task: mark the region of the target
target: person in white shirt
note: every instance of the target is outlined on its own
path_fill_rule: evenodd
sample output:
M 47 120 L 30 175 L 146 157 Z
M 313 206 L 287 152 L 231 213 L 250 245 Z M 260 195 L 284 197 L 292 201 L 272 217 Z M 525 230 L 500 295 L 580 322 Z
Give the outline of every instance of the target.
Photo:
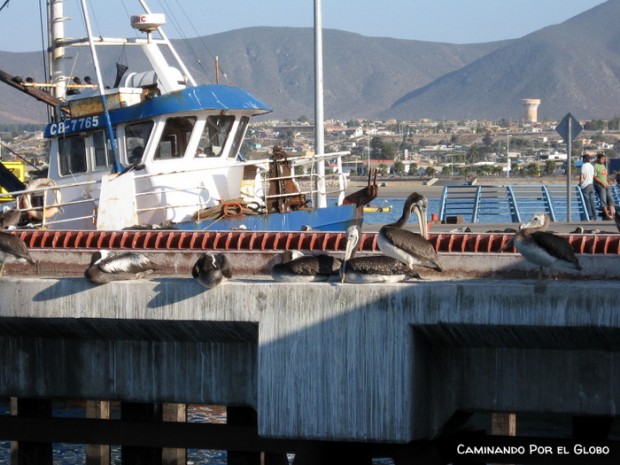
M 595 191 L 593 183 L 594 174 L 594 170 L 593 166 L 590 162 L 590 155 L 583 155 L 582 159 L 583 163 L 581 168 L 580 181 L 579 185 L 581 189 L 590 221 L 596 220 L 596 208 Z

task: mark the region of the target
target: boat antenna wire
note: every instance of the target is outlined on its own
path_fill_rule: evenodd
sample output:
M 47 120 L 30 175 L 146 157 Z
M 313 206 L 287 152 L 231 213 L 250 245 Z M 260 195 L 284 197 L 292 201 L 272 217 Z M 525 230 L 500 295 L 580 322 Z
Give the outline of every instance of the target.
M 39 13 L 40 25 L 41 43 L 41 47 L 43 67 L 43 74 L 45 80 L 48 76 L 47 59 L 45 39 L 45 29 L 44 25 L 45 23 L 44 19 L 43 0 L 39 1 Z M 53 113 L 51 108 L 48 107 L 48 121 L 51 122 Z
M 0 12 L 3 9 L 9 4 L 10 0 L 6 0 L 2 5 L 1 7 L 0 5 Z
M 195 61 L 206 76 L 209 76 L 209 73 L 205 66 L 205 64 L 197 52 L 191 41 L 185 33 L 183 28 L 180 27 L 180 23 L 176 16 L 175 12 L 180 11 L 187 22 L 197 40 L 199 41 L 201 49 L 205 51 L 211 58 L 213 62 L 217 62 L 217 57 L 212 53 L 203 37 L 188 14 L 186 10 L 178 0 L 175 0 L 176 7 L 172 8 L 169 4 L 168 0 L 159 0 L 160 6 L 166 11 L 166 15 L 172 19 L 175 29 L 193 56 Z M 228 83 L 228 76 L 224 72 L 224 76 Z
M 123 168 L 118 159 L 117 154 L 118 154 L 116 141 L 110 118 L 104 86 L 99 64 L 95 45 L 93 39 L 89 17 L 86 4 L 86 0 L 81 0 L 82 10 L 83 14 L 94 64 L 99 87 L 99 91 L 104 112 L 105 123 L 107 128 L 111 147 L 113 165 L 112 166 L 112 173 L 118 173 L 122 172 Z
M 157 29 L 157 30 L 167 46 L 170 52 L 173 56 L 179 66 L 189 82 L 193 86 L 197 86 L 196 82 L 190 72 L 185 65 L 176 51 L 166 34 L 161 27 Z M 147 14 L 152 14 L 150 9 L 144 0 L 139 0 L 139 2 Z

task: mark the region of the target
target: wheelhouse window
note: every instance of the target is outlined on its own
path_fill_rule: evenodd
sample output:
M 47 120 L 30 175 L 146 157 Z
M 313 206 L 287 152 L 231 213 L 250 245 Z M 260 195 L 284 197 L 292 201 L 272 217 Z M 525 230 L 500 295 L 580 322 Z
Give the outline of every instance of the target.
M 103 131 L 98 131 L 93 133 L 92 137 L 93 149 L 94 155 L 95 169 L 99 169 L 108 167 L 112 164 L 111 157 L 111 145 L 109 139 Z
M 184 156 L 190 137 L 196 121 L 196 117 L 175 117 L 167 119 L 154 159 L 158 160 L 180 158 Z
M 68 175 L 87 172 L 87 167 L 85 141 L 84 137 L 80 135 L 63 137 L 58 140 L 59 147 L 58 148 L 60 175 Z
M 127 158 L 129 163 L 139 163 L 142 159 L 143 154 L 154 124 L 151 120 L 143 122 L 129 125 L 125 128 L 125 147 Z
M 241 147 L 246 130 L 249 123 L 249 117 L 243 116 L 240 120 L 239 124 L 234 136 L 233 143 L 231 147 L 230 153 L 236 156 Z
M 204 130 L 199 143 L 198 153 L 197 156 L 217 157 L 222 155 L 222 152 L 229 136 L 235 119 L 234 116 L 209 116 L 207 119 Z

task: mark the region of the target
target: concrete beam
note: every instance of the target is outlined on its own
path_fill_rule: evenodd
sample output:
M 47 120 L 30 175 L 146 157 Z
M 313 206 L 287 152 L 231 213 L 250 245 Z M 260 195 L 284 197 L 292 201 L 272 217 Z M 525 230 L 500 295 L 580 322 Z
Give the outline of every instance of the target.
M 258 412 L 258 432 L 263 437 L 300 439 L 399 442 L 431 437 L 456 411 L 493 411 L 618 416 L 620 359 L 620 315 L 616 310 L 620 283 L 612 281 L 456 280 L 437 280 L 381 285 L 284 284 L 265 279 L 236 279 L 207 292 L 190 278 L 158 278 L 150 281 L 114 283 L 96 288 L 77 278 L 50 279 L 5 277 L 0 282 L 0 395 L 122 400 L 141 402 L 188 402 L 251 406 Z

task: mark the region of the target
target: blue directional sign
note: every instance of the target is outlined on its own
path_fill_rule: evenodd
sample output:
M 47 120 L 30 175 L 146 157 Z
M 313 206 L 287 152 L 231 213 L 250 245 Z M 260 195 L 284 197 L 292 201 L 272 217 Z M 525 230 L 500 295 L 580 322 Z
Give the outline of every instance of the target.
M 555 129 L 562 137 L 565 142 L 570 141 L 572 142 L 583 129 L 579 122 L 573 117 L 571 113 L 568 113 L 560 122 Z

